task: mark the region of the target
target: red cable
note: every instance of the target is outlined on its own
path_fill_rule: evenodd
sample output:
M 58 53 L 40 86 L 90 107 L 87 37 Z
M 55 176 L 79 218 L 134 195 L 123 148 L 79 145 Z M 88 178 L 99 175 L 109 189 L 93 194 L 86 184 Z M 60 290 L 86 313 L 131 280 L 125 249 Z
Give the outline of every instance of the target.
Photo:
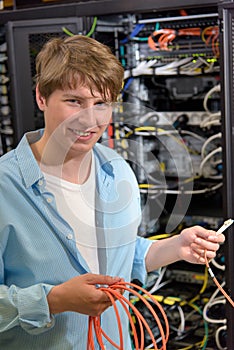
M 135 346 L 135 350 L 144 350 L 144 326 L 150 336 L 155 350 L 159 350 L 158 348 L 152 332 L 148 324 L 141 313 L 137 309 L 130 301 L 121 294 L 118 290 L 125 290 L 133 294 L 139 298 L 151 312 L 156 322 L 160 332 L 162 343 L 160 350 L 166 350 L 166 346 L 169 336 L 169 325 L 165 311 L 150 293 L 143 288 L 132 283 L 120 282 L 120 283 L 112 285 L 108 287 L 101 287 L 100 290 L 104 291 L 108 296 L 114 308 L 117 321 L 120 341 L 119 345 L 114 342 L 101 328 L 100 317 L 89 317 L 88 337 L 87 346 L 87 350 L 95 350 L 93 335 L 93 328 L 95 333 L 97 341 L 102 350 L 104 350 L 103 337 L 118 350 L 124 350 L 123 339 L 123 335 L 120 316 L 115 301 L 118 300 L 126 313 L 128 317 L 131 327 Z M 165 334 L 158 316 L 153 308 L 144 296 L 145 294 L 159 309 L 164 319 L 166 330 L 166 334 Z M 137 332 L 132 317 L 126 305 L 126 303 L 136 316 L 140 329 L 140 348 Z M 134 289 L 141 291 L 144 295 L 142 295 Z

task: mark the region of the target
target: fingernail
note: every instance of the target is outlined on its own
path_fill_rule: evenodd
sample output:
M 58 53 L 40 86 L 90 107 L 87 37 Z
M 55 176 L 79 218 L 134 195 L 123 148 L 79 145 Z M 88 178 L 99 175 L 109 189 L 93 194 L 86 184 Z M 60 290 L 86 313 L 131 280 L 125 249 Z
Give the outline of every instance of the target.
M 215 235 L 210 235 L 212 236 L 208 236 L 208 240 L 217 240 L 217 236 Z

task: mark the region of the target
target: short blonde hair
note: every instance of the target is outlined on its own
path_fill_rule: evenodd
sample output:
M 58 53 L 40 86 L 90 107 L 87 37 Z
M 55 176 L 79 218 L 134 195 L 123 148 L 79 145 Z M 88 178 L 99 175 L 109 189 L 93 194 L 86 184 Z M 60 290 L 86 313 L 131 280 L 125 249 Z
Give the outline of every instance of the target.
M 110 100 L 115 102 L 121 90 L 123 80 L 124 70 L 121 64 L 109 47 L 91 38 L 81 35 L 73 35 L 75 36 L 63 38 L 55 38 L 48 41 L 36 57 L 36 79 L 40 93 L 47 100 L 52 92 L 58 89 L 63 90 L 69 88 L 73 89 L 80 85 L 88 87 L 92 94 L 94 90 L 98 91 L 105 100 Z

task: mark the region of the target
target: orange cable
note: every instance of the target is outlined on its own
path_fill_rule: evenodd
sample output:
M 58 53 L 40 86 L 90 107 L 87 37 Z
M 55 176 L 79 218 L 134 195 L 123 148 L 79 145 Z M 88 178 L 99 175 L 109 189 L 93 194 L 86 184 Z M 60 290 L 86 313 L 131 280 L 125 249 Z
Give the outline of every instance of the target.
M 233 308 L 234 306 L 234 302 L 231 298 L 222 287 L 215 276 L 211 268 L 210 269 L 209 261 L 208 261 L 206 253 L 207 252 L 205 249 L 204 259 L 205 257 L 205 262 L 211 277 L 212 277 L 213 280 L 216 285 L 220 291 L 229 302 L 232 306 Z
M 151 331 L 147 323 L 143 317 L 134 305 L 132 305 L 130 301 L 124 297 L 119 293 L 114 290 L 112 290 L 112 292 L 119 301 L 120 298 L 125 301 L 134 312 L 137 317 L 138 320 L 140 325 L 144 324 L 144 325 L 148 332 L 150 336 L 152 341 L 155 348 L 155 350 L 158 350 L 155 340 Z M 140 350 L 143 350 L 144 346 L 144 343 L 141 343 L 141 347 Z M 133 335 L 135 340 L 137 336 L 137 335 L 134 331 Z M 131 317 L 131 315 L 128 310 L 127 313 L 127 315 Z M 114 345 L 112 341 L 109 342 L 113 345 Z M 117 349 L 121 350 L 124 348 L 119 348 Z M 117 314 L 116 317 L 118 317 Z M 141 328 L 142 330 L 142 327 L 140 326 Z M 138 350 L 140 349 L 135 349 Z
M 108 296 L 114 308 L 118 326 L 120 341 L 120 345 L 118 345 L 114 342 L 108 336 L 101 327 L 100 317 L 89 316 L 88 338 L 87 345 L 87 350 L 95 350 L 94 345 L 93 333 L 93 329 L 94 329 L 97 341 L 102 350 L 106 349 L 103 343 L 102 336 L 106 338 L 116 349 L 120 350 L 124 350 L 123 345 L 123 334 L 121 326 L 121 321 L 120 317 L 115 301 L 118 300 L 126 313 L 128 317 L 131 327 L 135 346 L 135 350 L 144 350 L 144 332 L 143 325 L 144 325 L 152 341 L 155 350 L 159 350 L 155 340 L 152 332 L 148 324 L 141 313 L 137 309 L 132 303 L 119 292 L 116 290 L 118 289 L 127 291 L 133 294 L 139 298 L 146 306 L 151 312 L 155 320 L 160 331 L 161 338 L 162 342 L 162 346 L 160 350 L 166 350 L 166 344 L 169 337 L 169 325 L 165 311 L 162 307 L 155 299 L 150 293 L 143 288 L 136 285 L 132 283 L 120 282 L 120 283 L 112 285 L 108 287 L 101 287 L 100 290 L 104 291 Z M 163 328 L 159 319 L 154 309 L 146 299 L 144 296 L 145 294 L 158 307 L 163 317 L 165 323 L 166 331 L 166 336 L 163 329 Z M 131 308 L 135 315 L 137 319 L 140 329 L 140 347 L 137 333 L 136 328 L 132 319 L 132 316 L 129 311 L 125 304 L 126 304 Z M 134 289 L 137 289 L 144 293 L 144 295 L 142 295 Z
M 143 288 L 132 283 L 128 283 L 129 286 L 133 287 L 138 289 L 145 294 L 152 300 L 154 304 L 156 304 L 160 311 L 164 319 L 166 328 L 166 332 L 165 343 L 167 342 L 169 335 L 169 326 L 166 314 L 163 308 L 160 304 L 160 303 L 156 301 L 154 297 L 147 291 Z M 155 320 L 156 318 L 160 331 L 161 329 L 161 333 L 162 339 L 164 336 L 164 332 L 161 326 L 160 320 L 159 319 L 157 315 L 155 314 Z M 151 306 L 150 304 L 149 306 L 144 297 L 140 296 L 140 298 L 146 305 L 149 308 L 153 315 L 155 313 Z M 130 292 L 138 296 L 139 296 L 138 293 L 129 288 L 124 287 Z M 119 285 L 120 285 L 123 283 L 127 284 L 124 282 L 120 282 Z
M 208 27 L 206 28 L 202 31 L 200 27 L 188 28 L 180 29 L 176 31 L 172 29 L 168 29 L 166 28 L 155 31 L 148 37 L 148 43 L 149 47 L 153 50 L 169 50 L 168 45 L 170 43 L 177 37 L 175 36 L 183 36 L 187 35 L 194 36 L 200 36 L 207 46 L 211 40 L 212 37 L 212 48 L 215 55 L 218 56 L 219 52 L 216 47 L 218 45 L 217 41 L 219 33 L 219 29 L 217 25 L 213 27 Z M 207 38 L 206 40 L 205 36 L 206 34 Z M 156 37 L 158 37 L 156 42 Z
M 125 301 L 134 312 L 137 317 L 141 330 L 143 329 L 142 322 L 148 332 L 153 343 L 154 347 L 155 350 L 158 350 L 158 348 L 154 338 L 153 334 L 148 325 L 148 324 L 142 315 L 132 303 L 127 299 L 117 292 L 115 290 L 114 293 L 118 293 L 116 295 L 117 300 L 118 299 L 120 298 Z M 143 350 L 144 348 L 144 338 L 143 338 L 141 343 L 141 347 L 140 350 Z M 133 332 L 134 340 L 137 338 L 137 333 Z M 127 313 L 131 318 L 131 315 L 128 310 Z M 144 336 L 144 331 L 143 334 Z M 121 348 L 120 350 L 122 350 Z
M 136 328 L 134 324 L 133 319 L 130 313 L 129 313 L 127 308 L 125 304 L 121 298 L 118 299 L 125 311 L 127 315 L 131 326 L 132 332 L 132 334 L 136 334 L 137 333 Z M 142 323 L 139 318 L 137 314 L 134 315 L 137 317 L 137 318 L 140 329 L 140 336 L 141 342 L 140 349 L 144 347 L 144 329 Z M 139 349 L 139 344 L 138 337 L 134 337 L 135 348 L 136 350 Z
M 123 337 L 121 327 L 121 320 L 119 314 L 118 309 L 116 305 L 115 300 L 108 288 L 106 288 L 105 291 L 111 301 L 112 305 L 114 308 L 116 316 L 118 327 L 120 338 L 120 344 L 119 349 L 122 349 L 123 347 Z

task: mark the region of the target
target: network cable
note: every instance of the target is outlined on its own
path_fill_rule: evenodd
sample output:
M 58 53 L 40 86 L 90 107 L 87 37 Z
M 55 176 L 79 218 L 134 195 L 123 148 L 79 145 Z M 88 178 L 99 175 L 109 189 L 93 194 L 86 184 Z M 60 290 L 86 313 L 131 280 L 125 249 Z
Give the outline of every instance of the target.
M 124 290 L 129 292 L 138 297 L 142 301 L 152 314 L 160 332 L 162 345 L 160 350 L 166 350 L 166 346 L 169 336 L 169 325 L 166 314 L 163 308 L 151 294 L 143 288 L 133 283 L 121 282 L 107 287 L 100 287 L 100 289 L 106 293 L 110 300 L 114 308 L 115 313 L 118 326 L 119 333 L 120 345 L 113 342 L 101 327 L 100 317 L 89 316 L 89 325 L 87 345 L 87 350 L 95 350 L 94 343 L 94 338 L 93 331 L 94 331 L 101 350 L 105 350 L 105 346 L 103 342 L 103 338 L 106 338 L 110 344 L 119 350 L 124 350 L 123 345 L 122 327 L 118 310 L 115 302 L 118 300 L 126 313 L 128 317 L 133 333 L 134 338 L 135 350 L 144 350 L 144 326 L 149 334 L 155 350 L 159 350 L 158 345 L 148 324 L 142 315 L 132 303 L 119 292 L 119 290 Z M 157 306 L 164 320 L 165 326 L 165 332 L 160 320 L 154 309 L 142 294 L 142 293 L 147 296 L 152 303 Z M 132 316 L 129 311 L 128 306 L 134 312 L 140 328 L 140 338 L 139 340 L 135 325 L 132 320 Z

